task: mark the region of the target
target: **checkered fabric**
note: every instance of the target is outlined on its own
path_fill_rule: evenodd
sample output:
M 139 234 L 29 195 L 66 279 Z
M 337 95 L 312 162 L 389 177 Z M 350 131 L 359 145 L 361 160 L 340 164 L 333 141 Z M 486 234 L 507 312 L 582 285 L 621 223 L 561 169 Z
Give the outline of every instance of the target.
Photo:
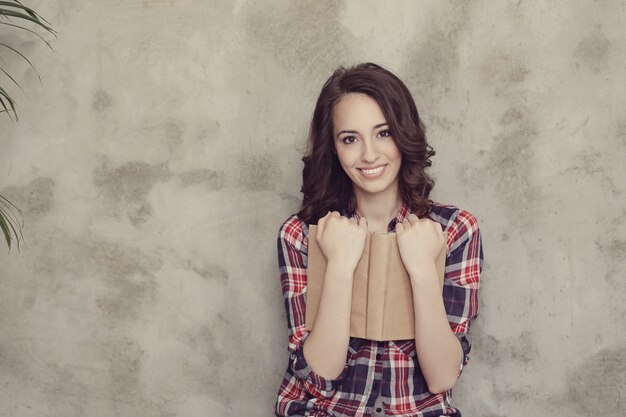
M 461 417 L 460 411 L 451 406 L 452 390 L 439 394 L 430 393 L 417 360 L 414 340 L 375 341 L 351 337 L 343 371 L 336 379 L 329 379 L 316 374 L 308 364 L 303 354 L 303 345 L 309 333 L 305 328 L 307 271 L 308 225 L 292 214 L 279 229 L 278 254 L 281 284 L 288 327 L 288 347 L 289 357 L 286 371 L 279 389 L 275 409 L 276 416 L 333 416 L 338 417 L 385 416 L 432 417 L 444 415 Z M 469 334 L 471 321 L 478 315 L 478 291 L 483 262 L 481 238 L 477 220 L 468 212 L 453 206 L 440 204 L 435 202 L 426 217 L 441 224 L 443 230 L 448 233 L 444 286 L 442 295 L 450 327 L 461 343 L 464 355 L 459 367 L 459 375 L 468 361 L 471 344 Z M 410 212 L 405 204 L 388 227 L 389 232 L 395 230 L 395 224 L 404 220 Z

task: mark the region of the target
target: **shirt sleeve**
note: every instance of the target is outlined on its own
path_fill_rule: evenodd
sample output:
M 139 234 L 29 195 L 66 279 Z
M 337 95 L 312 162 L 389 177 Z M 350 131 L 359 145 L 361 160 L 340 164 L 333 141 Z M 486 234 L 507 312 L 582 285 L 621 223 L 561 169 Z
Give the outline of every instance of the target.
M 332 396 L 343 380 L 348 369 L 346 364 L 342 373 L 335 379 L 325 378 L 315 373 L 305 359 L 303 352 L 303 345 L 310 332 L 305 327 L 307 280 L 307 273 L 308 233 L 305 233 L 302 221 L 294 215 L 280 227 L 278 239 L 278 257 L 282 291 L 287 320 L 289 341 L 288 348 L 290 354 L 289 367 L 296 378 L 301 381 L 306 391 L 317 397 L 327 397 Z
M 472 322 L 478 315 L 479 310 L 478 295 L 480 276 L 483 265 L 483 255 L 481 238 L 477 220 L 469 212 L 459 209 L 456 216 L 447 229 L 450 250 L 446 259 L 445 276 L 443 292 L 443 297 L 450 327 L 459 340 L 463 351 L 463 356 L 459 370 L 459 376 L 468 361 L 471 348 L 470 327 Z

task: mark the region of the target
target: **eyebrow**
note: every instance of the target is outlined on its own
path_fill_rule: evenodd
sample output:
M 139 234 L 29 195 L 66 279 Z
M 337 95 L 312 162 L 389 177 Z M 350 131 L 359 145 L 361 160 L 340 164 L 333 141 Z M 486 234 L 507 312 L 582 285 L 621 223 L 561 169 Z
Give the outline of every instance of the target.
M 339 137 L 339 135 L 340 135 L 344 133 L 357 134 L 358 132 L 354 130 L 343 130 L 339 132 L 338 132 L 336 136 Z M 380 123 L 374 126 L 373 129 L 377 129 L 384 126 L 388 125 L 387 121 L 383 123 Z

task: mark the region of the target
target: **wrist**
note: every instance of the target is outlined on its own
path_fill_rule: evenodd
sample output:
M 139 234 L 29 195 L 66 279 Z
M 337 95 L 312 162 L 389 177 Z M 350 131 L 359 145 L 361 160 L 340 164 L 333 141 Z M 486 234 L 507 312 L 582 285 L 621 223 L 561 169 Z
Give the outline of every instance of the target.
M 342 262 L 333 261 L 329 260 L 326 266 L 326 274 L 331 275 L 340 279 L 347 279 L 352 280 L 354 273 L 355 268 Z
M 431 281 L 437 283 L 439 282 L 438 272 L 434 260 L 430 259 L 418 263 L 419 267 L 411 270 L 407 271 L 411 280 L 412 284 L 419 284 L 431 282 Z

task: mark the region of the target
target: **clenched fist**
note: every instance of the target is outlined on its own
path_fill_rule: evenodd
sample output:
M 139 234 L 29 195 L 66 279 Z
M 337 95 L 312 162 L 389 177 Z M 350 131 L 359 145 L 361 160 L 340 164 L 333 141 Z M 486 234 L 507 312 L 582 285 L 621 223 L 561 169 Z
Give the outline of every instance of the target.
M 425 265 L 434 265 L 435 260 L 445 244 L 446 244 L 443 232 L 440 224 L 428 219 L 419 219 L 416 215 L 411 213 L 402 223 L 397 223 L 396 227 L 397 241 L 402 261 L 407 271 L 411 277 L 417 276 Z
M 353 273 L 363 253 L 367 234 L 367 225 L 365 217 L 361 217 L 358 223 L 355 218 L 342 217 L 337 211 L 333 211 L 321 218 L 318 223 L 316 238 L 318 244 L 328 264 L 345 271 L 350 274 Z

